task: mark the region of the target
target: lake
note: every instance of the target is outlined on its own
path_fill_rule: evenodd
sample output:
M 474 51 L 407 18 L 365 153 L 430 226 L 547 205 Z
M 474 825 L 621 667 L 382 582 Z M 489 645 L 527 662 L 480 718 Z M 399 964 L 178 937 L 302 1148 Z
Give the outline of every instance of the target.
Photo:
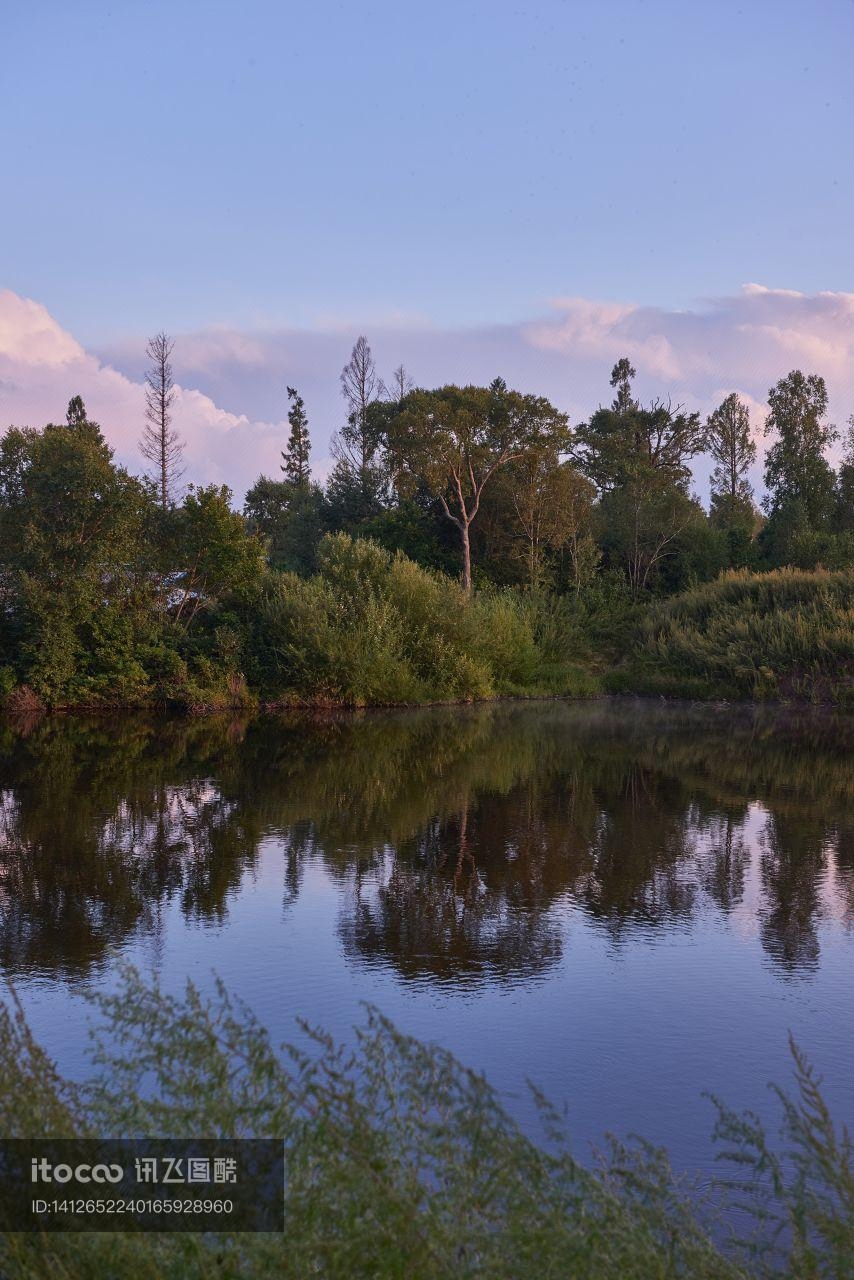
M 826 1094 L 839 1121 L 854 1121 L 854 720 L 818 710 L 684 706 L 630 699 L 588 703 L 538 702 L 343 714 L 208 718 L 43 719 L 3 726 L 0 963 L 17 988 L 37 1035 L 69 1074 L 85 1073 L 87 993 L 114 986 L 118 963 L 127 959 L 177 992 L 188 976 L 207 989 L 215 970 L 280 1040 L 300 1038 L 297 1016 L 349 1039 L 363 1000 L 375 1004 L 403 1030 L 439 1043 L 488 1075 L 520 1122 L 536 1131 L 526 1078 L 567 1109 L 579 1156 L 606 1131 L 637 1132 L 667 1145 L 678 1168 L 711 1170 L 713 1110 L 704 1089 L 773 1120 L 777 1113 L 767 1082 L 790 1082 L 790 1031 L 825 1076 Z

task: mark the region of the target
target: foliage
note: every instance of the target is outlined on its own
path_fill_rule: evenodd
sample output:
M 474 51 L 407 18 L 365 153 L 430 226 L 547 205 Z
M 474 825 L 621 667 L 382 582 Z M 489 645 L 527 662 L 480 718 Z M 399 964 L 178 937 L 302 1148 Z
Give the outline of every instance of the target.
M 244 511 L 250 530 L 259 534 L 265 541 L 267 549 L 267 563 L 271 568 L 289 570 L 304 576 L 315 572 L 317 547 L 327 529 L 329 521 L 328 503 L 320 487 L 310 482 L 297 485 L 288 481 L 277 481 L 261 476 L 246 494 Z
M 764 1237 L 746 1249 L 718 1247 L 710 1233 L 717 1202 L 674 1174 L 663 1151 L 638 1140 L 628 1147 L 611 1138 L 591 1169 L 574 1158 L 559 1114 L 537 1095 L 546 1142 L 541 1146 L 519 1130 L 483 1077 L 465 1069 L 447 1052 L 402 1034 L 371 1008 L 351 1050 L 305 1025 L 303 1041 L 276 1051 L 263 1027 L 221 987 L 208 999 L 189 982 L 183 998 L 170 997 L 126 968 L 118 991 L 98 998 L 101 1018 L 93 1053 L 94 1074 L 81 1085 L 65 1081 L 38 1045 L 14 1000 L 0 1011 L 0 1056 L 4 1079 L 0 1115 L 8 1136 L 114 1134 L 126 1136 L 271 1136 L 283 1139 L 286 1157 L 285 1220 L 282 1235 L 6 1234 L 0 1243 L 0 1265 L 10 1280 L 30 1280 L 45 1275 L 167 1277 L 305 1275 L 435 1278 L 583 1275 L 589 1280 L 746 1279 L 753 1276 L 847 1278 L 854 1239 L 851 1145 L 835 1131 L 809 1065 L 796 1053 L 796 1097 L 780 1094 L 796 1172 L 791 1178 L 755 1118 L 720 1109 L 719 1133 L 770 1184 L 747 1202 L 763 1216 Z M 793 1230 L 775 1242 L 769 1230 L 779 1220 Z
M 793 543 L 806 533 L 826 531 L 835 511 L 835 479 L 824 452 L 836 436 L 835 430 L 824 422 L 828 401 L 824 379 L 817 375 L 806 375 L 795 369 L 771 388 L 765 432 L 776 437 L 766 456 L 765 481 L 768 493 L 763 505 L 770 516 L 762 535 L 771 565 L 789 563 Z
M 793 698 L 854 704 L 854 576 L 849 572 L 781 570 L 759 574 L 736 571 L 659 604 L 643 627 L 636 653 L 614 677 L 614 687 L 680 695 L 738 698 Z
M 96 424 L 87 421 L 83 404 L 77 397 L 70 405 L 67 425 L 49 425 L 42 431 L 10 429 L 0 444 L 0 580 L 4 601 L 2 625 L 5 656 L 19 678 L 43 697 L 84 701 L 108 690 L 115 698 L 133 697 L 144 677 L 139 664 L 139 648 L 144 647 L 152 593 L 147 571 L 147 540 L 150 506 L 144 487 L 115 464 Z
M 281 469 L 290 483 L 295 486 L 308 484 L 310 473 L 309 457 L 310 453 L 310 442 L 308 420 L 303 399 L 293 387 L 287 386 L 287 393 L 289 401 L 288 420 L 290 428 L 289 438 L 286 448 L 282 453 L 283 463 Z
M 719 495 L 726 495 L 731 500 L 751 500 L 752 493 L 746 477 L 749 467 L 756 461 L 756 446 L 750 434 L 749 410 L 734 391 L 725 398 L 709 417 L 706 424 L 706 443 L 708 450 L 716 464 L 711 479 L 712 502 Z
M 533 450 L 551 449 L 556 456 L 567 443 L 567 419 L 545 399 L 512 391 L 498 378 L 488 388 L 447 386 L 433 392 L 415 391 L 407 396 L 399 413 L 392 416 L 386 430 L 396 489 L 405 496 L 420 484 L 437 497 L 447 518 L 457 527 L 461 538 L 463 588 L 468 594 L 472 587 L 470 528 L 477 515 L 485 487 L 499 470 Z
M 347 703 L 353 705 L 477 698 L 534 686 L 539 658 L 526 605 L 511 592 L 482 594 L 470 599 L 454 581 L 421 568 L 398 553 L 393 556 L 376 544 L 339 534 L 326 536 L 318 552 L 319 573 L 307 582 L 287 573 L 274 578 L 261 603 L 257 637 L 266 690 L 271 696 Z

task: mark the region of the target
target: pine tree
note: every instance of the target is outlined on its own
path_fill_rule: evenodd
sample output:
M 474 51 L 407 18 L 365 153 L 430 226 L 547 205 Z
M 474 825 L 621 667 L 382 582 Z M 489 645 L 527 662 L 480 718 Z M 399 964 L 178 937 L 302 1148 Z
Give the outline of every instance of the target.
M 290 404 L 288 419 L 290 426 L 290 433 L 286 449 L 282 452 L 283 462 L 281 469 L 290 483 L 299 486 L 308 484 L 310 473 L 309 459 L 310 447 L 309 427 L 303 399 L 293 387 L 287 386 L 287 393 Z

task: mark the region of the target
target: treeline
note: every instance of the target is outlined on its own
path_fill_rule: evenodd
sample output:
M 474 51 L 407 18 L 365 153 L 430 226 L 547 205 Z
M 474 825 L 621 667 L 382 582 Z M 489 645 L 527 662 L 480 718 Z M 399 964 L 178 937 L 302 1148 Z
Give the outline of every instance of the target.
M 333 440 L 334 466 L 324 486 L 312 480 L 310 429 L 303 399 L 292 386 L 280 478 L 259 477 L 238 514 L 226 486 L 179 488 L 183 446 L 173 424 L 172 340 L 161 333 L 150 341 L 142 454 L 153 466 L 149 477 L 136 477 L 120 466 L 79 396 L 70 400 L 65 422 L 38 429 L 10 427 L 0 444 L 0 694 L 17 706 L 173 703 L 191 706 L 267 701 L 402 702 L 487 697 L 501 692 L 585 692 L 628 641 L 627 624 L 641 605 L 717 578 L 723 569 L 854 565 L 854 425 L 837 474 L 824 456 L 836 433 L 826 422 L 827 394 L 822 378 L 794 371 L 770 390 L 764 510 L 757 508 L 747 477 L 756 456 L 747 409 L 733 393 L 705 420 L 661 399 L 643 406 L 632 393 L 635 371 L 624 358 L 612 370 L 613 401 L 576 427 L 546 399 L 513 391 L 499 378 L 488 387 L 415 388 L 402 365 L 385 384 L 362 337 L 341 376 L 346 422 Z M 704 451 L 714 459 L 710 512 L 692 495 L 690 463 Z
M 303 401 L 291 387 L 290 438 L 283 454 L 282 479 L 260 478 L 246 496 L 245 515 L 268 540 L 271 566 L 304 574 L 313 573 L 321 534 L 336 531 L 369 538 L 420 563 L 461 577 L 463 585 L 544 587 L 558 592 L 577 590 L 603 576 L 634 591 L 666 595 L 714 578 L 725 568 L 846 567 L 854 562 L 854 417 L 847 428 L 842 466 L 835 474 L 825 455 L 839 433 L 826 423 L 827 393 L 823 378 L 794 371 L 771 388 L 765 432 L 771 439 L 764 472 L 766 495 L 759 508 L 747 475 L 758 457 L 747 406 L 732 392 L 705 421 L 664 399 L 641 405 L 632 391 L 636 371 L 624 357 L 612 369 L 613 401 L 576 427 L 545 398 L 518 394 L 498 378 L 488 388 L 447 386 L 431 392 L 415 389 L 402 366 L 387 386 L 378 375 L 367 342 L 360 338 L 342 375 L 348 421 L 332 443 L 336 463 L 325 487 L 311 480 L 309 430 Z M 712 463 L 710 511 L 691 493 L 691 463 L 705 453 Z

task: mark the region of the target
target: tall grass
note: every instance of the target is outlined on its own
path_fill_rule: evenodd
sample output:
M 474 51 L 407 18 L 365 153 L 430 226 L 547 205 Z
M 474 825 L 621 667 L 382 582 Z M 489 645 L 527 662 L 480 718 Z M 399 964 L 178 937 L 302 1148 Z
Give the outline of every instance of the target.
M 810 571 L 787 568 L 761 574 L 738 570 L 657 605 L 642 629 L 634 652 L 610 680 L 613 688 L 687 696 L 832 701 L 854 706 L 854 573 L 850 571 Z
M 535 691 L 546 659 L 537 644 L 536 621 L 530 603 L 513 590 L 466 596 L 456 582 L 441 574 L 423 569 L 399 553 L 393 556 L 373 542 L 341 534 L 324 537 L 318 553 L 318 573 L 308 581 L 291 574 L 276 574 L 261 603 L 257 629 L 260 681 L 268 699 L 338 703 L 355 706 L 477 699 L 513 692 Z M 557 692 L 573 692 L 577 675 L 570 668 L 549 674 Z
M 715 1243 L 707 1229 L 712 1207 L 673 1174 L 664 1152 L 641 1143 L 628 1147 L 611 1141 L 594 1169 L 584 1167 L 572 1156 L 557 1114 L 539 1098 L 548 1144 L 538 1146 L 515 1125 L 486 1081 L 443 1051 L 402 1035 L 376 1012 L 369 1011 L 354 1050 L 345 1050 L 320 1032 L 306 1030 L 305 1042 L 278 1053 L 254 1018 L 223 991 L 204 999 L 191 984 L 182 999 L 169 997 L 128 969 L 116 994 L 100 998 L 101 1026 L 94 1050 L 95 1075 L 78 1086 L 63 1080 L 35 1041 L 19 1008 L 0 1008 L 0 1119 L 6 1136 L 57 1135 L 277 1137 L 286 1145 L 285 1230 L 282 1235 L 5 1235 L 0 1241 L 0 1273 L 9 1280 L 91 1277 L 362 1277 L 437 1280 L 441 1277 L 584 1277 L 588 1280 L 735 1280 L 747 1277 L 850 1278 L 854 1256 L 854 1176 L 850 1140 L 836 1132 L 808 1063 L 796 1056 L 797 1095 L 780 1094 L 790 1158 L 780 1158 L 756 1120 L 719 1107 L 719 1131 L 740 1174 L 734 1190 L 760 1225 L 754 1242 Z

